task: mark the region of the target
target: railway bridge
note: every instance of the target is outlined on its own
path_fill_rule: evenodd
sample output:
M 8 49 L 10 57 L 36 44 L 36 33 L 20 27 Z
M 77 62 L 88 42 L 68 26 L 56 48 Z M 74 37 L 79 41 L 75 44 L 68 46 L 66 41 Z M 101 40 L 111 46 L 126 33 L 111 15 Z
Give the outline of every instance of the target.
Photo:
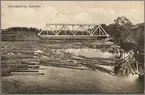
M 42 30 L 38 33 L 38 36 L 42 38 L 55 39 L 93 39 L 104 38 L 108 38 L 109 36 L 106 31 L 105 31 L 101 25 L 93 24 L 46 24 Z

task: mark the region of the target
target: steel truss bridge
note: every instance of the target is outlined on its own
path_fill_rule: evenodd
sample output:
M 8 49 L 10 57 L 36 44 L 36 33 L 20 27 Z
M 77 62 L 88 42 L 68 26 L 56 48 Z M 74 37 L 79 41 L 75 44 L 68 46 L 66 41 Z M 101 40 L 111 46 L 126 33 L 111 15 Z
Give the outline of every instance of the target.
M 38 37 L 39 36 L 43 38 L 48 38 L 53 39 L 53 38 L 55 39 L 59 38 L 63 39 L 67 38 L 72 39 L 85 39 L 100 38 L 108 38 L 109 36 L 106 31 L 105 31 L 101 25 L 93 24 L 46 24 L 44 28 L 38 33 Z

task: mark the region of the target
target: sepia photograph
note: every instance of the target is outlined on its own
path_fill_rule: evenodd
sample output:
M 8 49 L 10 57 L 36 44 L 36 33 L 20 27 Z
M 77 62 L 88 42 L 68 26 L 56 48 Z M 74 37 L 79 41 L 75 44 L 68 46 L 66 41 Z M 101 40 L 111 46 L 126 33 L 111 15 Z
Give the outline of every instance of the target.
M 1 72 L 1 93 L 4 94 L 144 94 L 144 35 L 144 1 L 1 1 Z

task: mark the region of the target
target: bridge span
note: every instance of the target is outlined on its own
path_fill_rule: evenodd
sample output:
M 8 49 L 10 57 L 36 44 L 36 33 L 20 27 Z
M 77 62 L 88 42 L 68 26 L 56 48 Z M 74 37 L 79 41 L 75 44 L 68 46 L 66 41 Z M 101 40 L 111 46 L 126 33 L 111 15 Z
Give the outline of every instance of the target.
M 101 25 L 93 24 L 46 24 L 42 30 L 38 33 L 38 36 L 42 38 L 55 39 L 93 39 L 104 38 L 108 38 L 109 36 L 106 31 L 105 31 Z

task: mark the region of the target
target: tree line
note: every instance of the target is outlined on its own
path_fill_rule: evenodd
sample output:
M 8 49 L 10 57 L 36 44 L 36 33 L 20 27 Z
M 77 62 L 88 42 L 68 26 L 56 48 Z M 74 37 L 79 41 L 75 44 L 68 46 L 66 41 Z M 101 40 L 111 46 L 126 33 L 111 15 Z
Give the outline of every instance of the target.
M 40 29 L 32 27 L 28 28 L 29 27 L 11 27 L 6 30 L 11 31 L 20 31 L 18 32 L 24 31 L 29 32 L 27 31 L 34 32 L 39 32 L 40 30 Z

